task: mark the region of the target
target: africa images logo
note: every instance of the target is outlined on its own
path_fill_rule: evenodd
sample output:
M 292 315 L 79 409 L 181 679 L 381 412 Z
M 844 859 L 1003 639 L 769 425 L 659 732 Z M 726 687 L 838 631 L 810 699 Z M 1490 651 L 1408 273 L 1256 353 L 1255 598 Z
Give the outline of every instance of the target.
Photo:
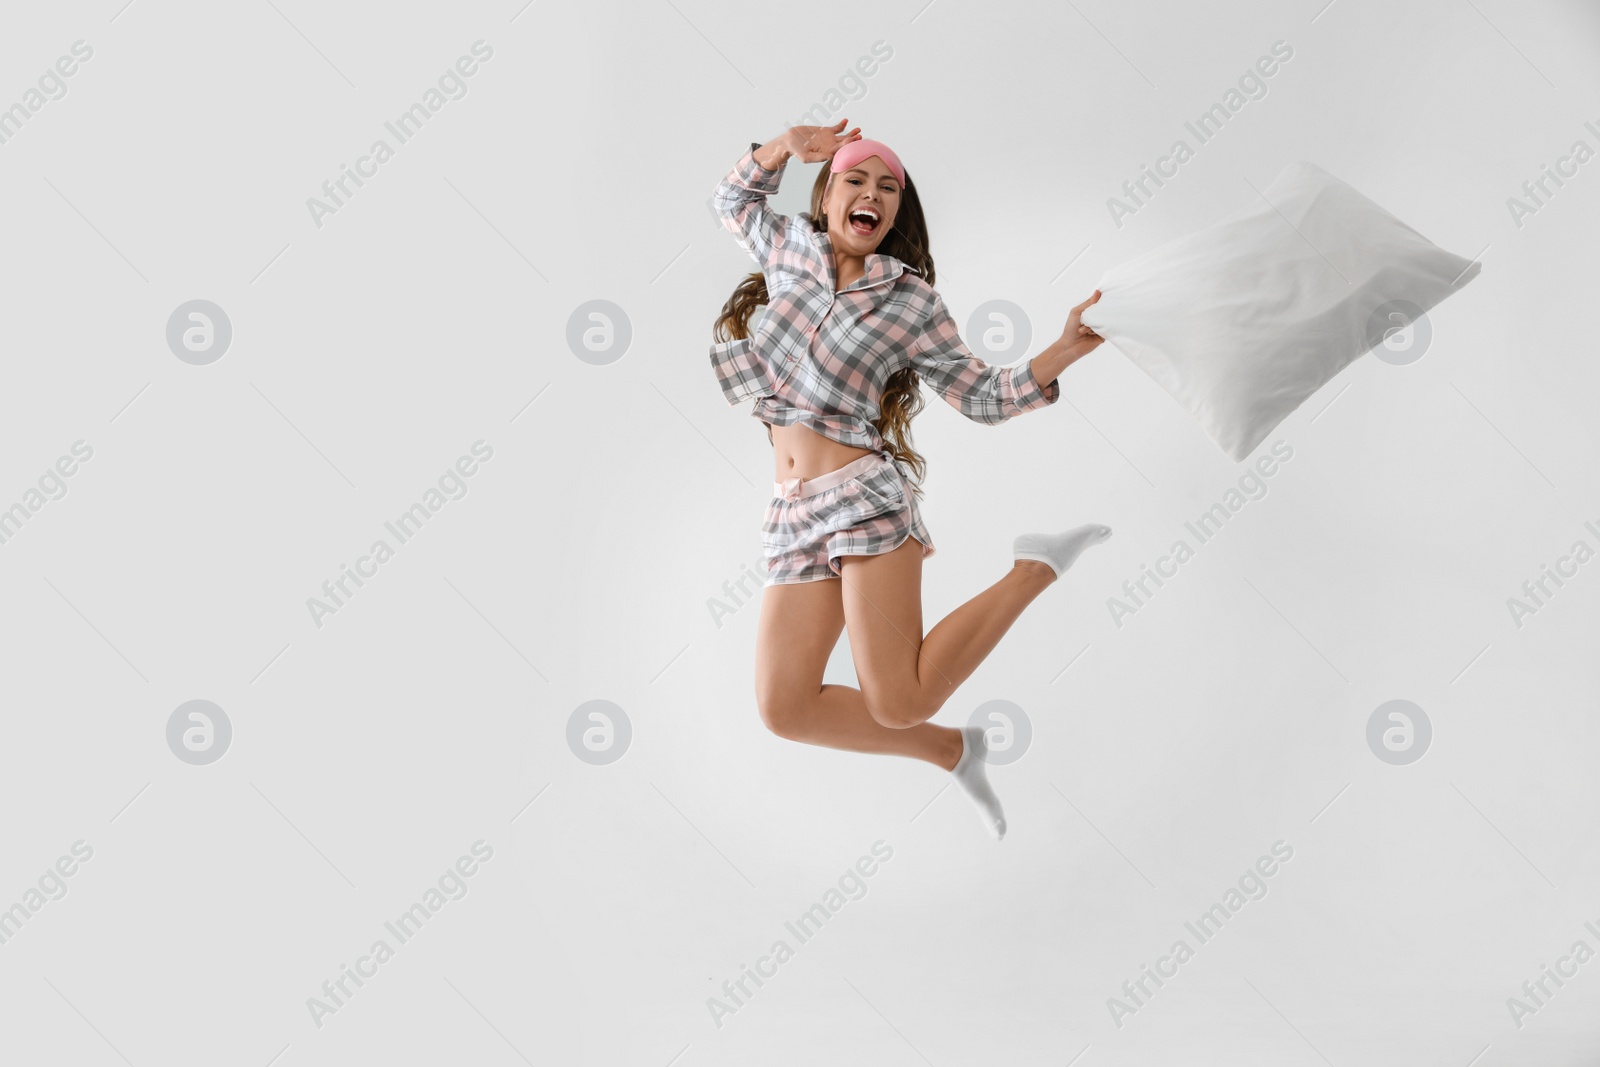
M 423 92 L 421 100 L 403 111 L 393 120 L 384 122 L 385 129 L 394 137 L 397 146 L 407 144 L 447 102 L 464 98 L 468 92 L 467 79 L 478 73 L 480 63 L 485 63 L 495 54 L 492 47 L 480 38 L 471 45 L 471 52 L 477 59 L 463 55 L 437 78 L 437 87 L 430 86 Z M 373 142 L 368 153 L 357 158 L 353 169 L 342 163 L 340 176 L 323 182 L 322 188 L 323 198 L 309 196 L 305 204 L 316 229 L 322 228 L 324 216 L 335 215 L 359 189 L 378 174 L 380 166 L 390 161 L 396 154 L 396 148 L 380 137 Z

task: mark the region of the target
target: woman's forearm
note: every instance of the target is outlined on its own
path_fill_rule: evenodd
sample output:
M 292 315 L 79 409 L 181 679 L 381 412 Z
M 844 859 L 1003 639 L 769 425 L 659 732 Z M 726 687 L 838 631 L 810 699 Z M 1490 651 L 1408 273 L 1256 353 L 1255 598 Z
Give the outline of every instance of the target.
M 1041 389 L 1045 388 L 1079 357 L 1069 353 L 1066 344 L 1059 338 L 1030 361 L 1030 366 L 1036 381 Z
M 781 167 L 793 153 L 788 144 L 788 135 L 785 133 L 761 146 L 753 152 L 756 163 L 769 170 L 775 170 Z

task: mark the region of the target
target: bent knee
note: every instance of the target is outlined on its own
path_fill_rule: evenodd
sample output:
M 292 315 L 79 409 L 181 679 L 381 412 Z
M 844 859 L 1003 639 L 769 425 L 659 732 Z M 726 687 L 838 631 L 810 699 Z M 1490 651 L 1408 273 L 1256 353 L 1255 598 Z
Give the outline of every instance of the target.
M 787 692 L 758 693 L 757 701 L 760 716 L 764 726 L 775 735 L 787 739 L 796 739 L 801 732 L 806 712 L 806 702 L 793 693 Z
M 903 698 L 891 700 L 876 700 L 869 698 L 865 702 L 870 716 L 881 726 L 891 729 L 904 729 L 924 723 L 937 709 L 924 709 L 918 704 Z

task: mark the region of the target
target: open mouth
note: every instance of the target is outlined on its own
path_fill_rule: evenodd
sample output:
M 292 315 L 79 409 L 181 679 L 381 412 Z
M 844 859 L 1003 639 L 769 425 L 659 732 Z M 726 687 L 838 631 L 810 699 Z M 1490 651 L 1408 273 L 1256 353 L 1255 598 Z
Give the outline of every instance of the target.
M 875 232 L 882 220 L 873 209 L 864 208 L 853 211 L 849 216 L 849 222 L 853 232 L 859 235 L 868 236 Z

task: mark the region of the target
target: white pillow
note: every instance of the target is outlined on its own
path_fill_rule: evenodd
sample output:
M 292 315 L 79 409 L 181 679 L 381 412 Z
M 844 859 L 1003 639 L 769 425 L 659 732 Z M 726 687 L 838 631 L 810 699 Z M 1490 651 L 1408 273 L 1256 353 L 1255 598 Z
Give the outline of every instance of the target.
M 1481 265 L 1440 248 L 1350 186 L 1307 160 L 1285 168 L 1249 207 L 1201 231 L 1157 247 L 1104 273 L 1099 299 L 1080 318 L 1188 408 L 1207 434 L 1235 461 L 1242 461 L 1290 413 L 1347 365 L 1384 340 L 1385 332 L 1413 320 L 1478 275 Z

